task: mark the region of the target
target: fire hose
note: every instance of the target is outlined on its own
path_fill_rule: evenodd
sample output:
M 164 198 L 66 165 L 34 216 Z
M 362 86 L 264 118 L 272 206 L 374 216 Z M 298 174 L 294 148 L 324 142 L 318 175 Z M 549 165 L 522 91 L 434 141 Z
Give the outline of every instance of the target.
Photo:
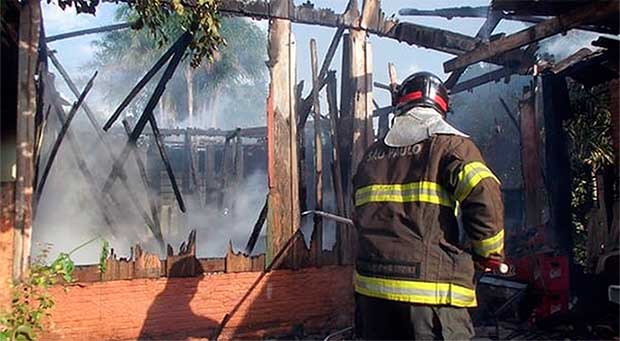
M 507 274 L 510 270 L 510 265 L 495 259 L 478 257 L 474 256 L 475 261 L 482 266 L 486 270 L 483 272 L 491 272 L 501 274 Z M 354 223 L 351 219 L 327 212 L 315 210 L 309 210 L 301 213 L 302 217 L 312 214 L 318 216 L 340 223 L 344 224 L 351 227 L 355 227 Z

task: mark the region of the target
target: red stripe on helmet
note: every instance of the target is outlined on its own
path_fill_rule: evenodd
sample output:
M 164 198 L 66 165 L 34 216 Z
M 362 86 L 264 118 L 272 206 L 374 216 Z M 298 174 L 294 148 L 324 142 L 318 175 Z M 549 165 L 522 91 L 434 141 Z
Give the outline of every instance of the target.
M 422 92 L 420 91 L 413 91 L 415 92 L 411 92 L 403 96 L 398 100 L 398 104 L 400 104 L 415 100 L 420 99 L 422 96 Z
M 440 95 L 436 94 L 433 99 L 433 101 L 439 105 L 442 109 L 443 111 L 447 111 L 448 110 L 448 106 L 446 102 Z

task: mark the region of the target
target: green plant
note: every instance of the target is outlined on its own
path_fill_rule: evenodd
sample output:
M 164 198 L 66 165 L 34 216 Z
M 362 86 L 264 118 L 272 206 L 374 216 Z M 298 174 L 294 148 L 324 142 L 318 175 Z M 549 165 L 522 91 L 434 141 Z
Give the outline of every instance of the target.
M 579 83 L 569 83 L 569 94 L 572 118 L 566 122 L 565 127 L 568 137 L 572 178 L 571 205 L 571 213 L 573 229 L 574 259 L 577 264 L 586 265 L 587 259 L 587 230 L 586 230 L 588 215 L 596 200 L 596 175 L 600 170 L 613 164 L 613 154 L 610 131 L 611 125 L 611 114 L 609 108 L 609 99 L 605 85 L 588 89 Z
M 101 238 L 97 237 L 82 244 L 67 253 L 60 253 L 51 264 L 46 264 L 51 248 L 51 244 L 45 244 L 42 248 L 40 253 L 34 260 L 27 271 L 23 279 L 12 286 L 12 298 L 10 311 L 0 314 L 0 341 L 11 340 L 36 340 L 37 336 L 44 328 L 45 319 L 51 315 L 51 311 L 55 304 L 54 298 L 48 292 L 49 288 L 57 284 L 61 278 L 64 286 L 75 281 L 72 276 L 75 265 L 71 257 L 76 251 Z M 109 254 L 109 243 L 103 239 L 99 268 L 101 272 L 105 271 L 105 264 Z M 69 289 L 65 286 L 65 290 Z
M 218 10 L 219 0 L 201 0 L 191 1 L 191 6 L 181 0 L 136 0 L 128 2 L 129 7 L 139 15 L 136 27 L 147 26 L 160 45 L 167 43 L 170 38 L 176 37 L 178 32 L 169 30 L 170 26 L 166 24 L 171 20 L 177 21 L 183 30 L 192 33 L 193 39 L 189 46 L 189 53 L 191 57 L 193 67 L 198 67 L 206 56 L 211 62 L 220 45 L 226 44 L 220 33 L 220 16 Z M 69 7 L 75 7 L 77 13 L 87 13 L 94 14 L 101 0 L 58 0 L 58 4 L 63 10 Z M 48 4 L 53 0 L 47 0 Z

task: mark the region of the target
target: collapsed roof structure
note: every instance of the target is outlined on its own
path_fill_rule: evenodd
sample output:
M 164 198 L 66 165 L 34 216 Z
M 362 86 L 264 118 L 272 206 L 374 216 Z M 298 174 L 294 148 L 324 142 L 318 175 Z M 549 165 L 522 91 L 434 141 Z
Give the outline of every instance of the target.
M 104 125 L 99 124 L 86 103 L 89 86 L 80 92 L 47 43 L 76 36 L 130 28 L 132 22 L 46 37 L 43 28 L 39 1 L 8 1 L 3 29 L 2 90 L 2 144 L 15 153 L 16 177 L 5 177 L 8 165 L 3 155 L 1 254 L 1 298 L 7 301 L 6 279 L 24 276 L 31 256 L 32 215 L 54 160 L 53 156 L 41 165 L 38 145 L 51 110 L 63 124 L 55 142 L 69 144 L 82 175 L 91 185 L 96 183 L 70 126 L 75 115 L 84 110 L 106 150 L 105 134 L 119 136 L 125 147 L 119 155 L 109 152 L 113 166 L 102 188 L 91 187 L 91 195 L 100 202 L 99 210 L 106 224 L 114 225 L 114 197 L 108 194 L 115 181 L 125 182 L 124 165 L 134 152 L 145 186 L 167 192 L 171 200 L 163 204 L 151 201 L 147 210 L 136 204 L 136 211 L 150 228 L 168 257 L 163 260 L 136 247 L 128 259 L 108 259 L 110 271 L 100 276 L 95 265 L 78 268 L 76 276 L 83 286 L 72 288 L 73 294 L 53 291 L 59 302 L 48 337 L 93 338 L 183 337 L 223 338 L 327 335 L 335 331 L 349 332 L 353 321 L 353 292 L 351 282 L 355 233 L 346 223 L 338 222 L 334 249 L 323 250 L 323 216 L 316 215 L 309 249 L 300 234 L 302 216 L 323 210 L 325 170 L 329 168 L 337 216 L 350 217 L 350 180 L 366 148 L 388 130 L 391 107 L 378 108 L 373 101 L 373 87 L 390 90 L 397 78 L 392 73 L 390 85 L 373 82 L 373 53 L 368 34 L 454 55 L 442 65 L 450 75 L 445 82 L 452 95 L 517 74 L 532 76 L 531 86 L 524 89 L 514 120 L 520 130 L 522 151 L 524 222 L 519 231 L 512 231 L 513 244 L 524 245 L 525 253 L 511 255 L 519 265 L 518 279 L 536 290 L 541 300 L 535 308 L 538 319 L 569 312 L 568 265 L 572 252 L 570 212 L 571 182 L 567 138 L 563 125 L 570 116 L 567 77 L 586 86 L 607 84 L 611 98 L 612 129 L 615 165 L 619 161 L 618 62 L 618 3 L 614 1 L 531 1 L 493 0 L 488 7 L 462 7 L 431 10 L 401 9 L 401 16 L 481 17 L 486 19 L 475 37 L 386 17 L 379 0 L 350 1 L 344 14 L 317 8 L 309 1 L 297 6 L 286 0 L 258 1 L 221 0 L 221 14 L 270 20 L 268 46 L 270 79 L 266 126 L 238 130 L 159 129 L 153 111 L 190 40 L 183 34 L 148 72 Z M 162 237 L 161 209 L 185 212 L 184 196 L 197 190 L 204 200 L 214 200 L 210 193 L 235 185 L 244 175 L 244 157 L 251 148 L 267 158 L 269 193 L 249 239 L 245 254 L 236 253 L 230 245 L 225 258 L 196 258 L 196 236 L 194 232 L 176 255 Z M 606 222 L 593 228 L 603 232 L 592 234 L 592 248 L 606 246 L 603 254 L 591 249 L 597 273 L 612 272 L 618 261 L 618 171 L 600 178 L 602 197 L 612 198 L 601 205 Z M 291 23 L 332 27 L 336 31 L 321 66 L 313 57 L 311 91 L 305 96 L 296 75 L 296 49 Z M 591 49 L 582 49 L 560 61 L 539 59 L 537 42 L 573 29 L 602 33 Z M 124 123 L 125 129 L 111 128 L 127 105 L 161 69 L 165 71 L 142 114 L 134 124 Z M 47 62 L 52 62 L 77 99 L 66 114 Z M 500 66 L 496 70 L 465 80 L 460 80 L 467 67 L 480 61 Z M 518 20 L 532 25 L 513 34 L 492 34 L 501 20 Z M 267 232 L 265 254 L 250 256 L 264 224 Z M 339 76 L 330 66 L 338 45 L 342 43 L 342 69 Z M 314 136 L 305 136 L 308 117 L 314 117 Z M 326 89 L 328 109 L 319 108 L 319 93 Z M 148 153 L 135 152 L 134 146 L 147 139 Z M 183 155 L 178 163 L 170 162 L 169 152 L 177 150 Z M 498 338 L 533 336 L 522 334 L 498 334 Z M 180 296 L 182 308 L 168 310 Z M 307 150 L 305 141 L 314 138 L 314 149 Z M 314 189 L 307 189 L 307 177 L 313 177 Z M 165 139 L 170 136 L 182 136 L 182 142 Z M 324 147 L 321 132 L 330 138 Z M 142 132 L 150 124 L 153 133 Z M 372 126 L 376 116 L 379 129 Z M 310 53 L 316 57 L 316 44 Z M 129 185 L 125 195 L 132 197 Z M 127 309 L 128 300 L 136 305 Z

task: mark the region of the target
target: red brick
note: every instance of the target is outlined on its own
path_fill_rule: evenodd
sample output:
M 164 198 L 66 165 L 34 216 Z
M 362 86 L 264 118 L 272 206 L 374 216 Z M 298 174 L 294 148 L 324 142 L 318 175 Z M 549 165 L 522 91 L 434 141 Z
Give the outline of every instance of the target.
M 86 284 L 82 287 L 72 287 L 66 295 L 61 287 L 52 289 L 58 304 L 52 315 L 54 327 L 44 338 L 82 339 L 86 338 L 107 339 L 137 339 L 144 328 L 150 337 L 182 338 L 209 337 L 215 328 L 222 320 L 225 314 L 230 313 L 257 280 L 260 272 L 206 275 L 200 278 L 148 279 L 124 280 Z M 277 270 L 266 274 L 232 316 L 222 332 L 222 338 L 258 338 L 288 334 L 295 324 L 304 324 L 304 329 L 310 333 L 326 333 L 331 329 L 343 328 L 352 325 L 353 295 L 351 282 L 352 272 L 350 267 L 331 266 L 296 270 Z

